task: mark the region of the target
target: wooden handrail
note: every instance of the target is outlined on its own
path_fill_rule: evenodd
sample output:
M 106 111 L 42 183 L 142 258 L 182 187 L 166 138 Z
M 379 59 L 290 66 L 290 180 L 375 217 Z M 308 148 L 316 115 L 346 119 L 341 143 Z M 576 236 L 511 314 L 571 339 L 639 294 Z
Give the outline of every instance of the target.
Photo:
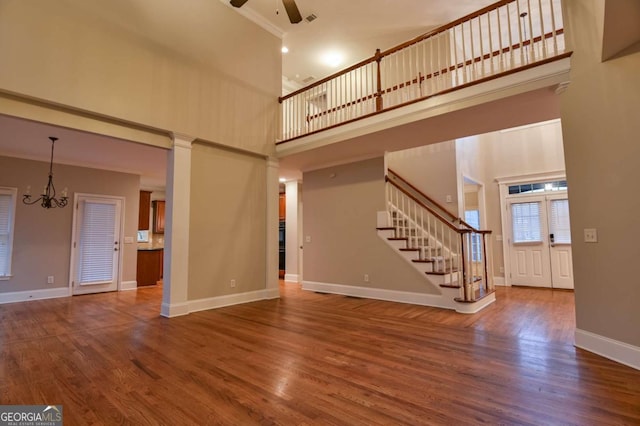
M 528 39 L 520 43 L 516 43 L 512 45 L 450 66 L 433 72 L 393 86 L 362 97 L 345 103 L 332 108 L 306 117 L 307 121 L 326 115 L 365 101 L 409 86 L 413 84 L 419 84 L 425 81 L 469 65 L 480 62 L 484 59 L 490 59 L 518 48 L 528 46 L 532 43 L 532 40 Z M 544 35 L 544 39 L 552 38 L 554 35 L 560 35 L 564 33 L 563 29 L 559 29 L 554 32 L 549 32 Z M 281 98 L 280 102 L 285 99 L 292 96 L 296 93 L 300 93 L 316 86 L 310 85 L 284 97 Z M 533 37 L 533 43 L 536 43 L 543 40 L 542 36 Z M 326 78 L 317 83 L 320 84 L 326 82 Z
M 472 226 L 462 219 L 458 217 L 449 211 L 443 206 L 435 200 L 430 197 L 417 188 L 405 179 L 392 169 L 388 168 L 388 172 L 392 173 L 396 177 L 413 190 L 423 197 L 436 206 L 450 217 L 450 220 L 459 222 L 462 225 L 466 227 L 472 232 L 483 234 L 490 234 L 493 232 L 490 230 L 479 230 Z M 384 177 L 389 180 L 387 176 Z M 401 192 L 406 193 L 405 190 Z
M 488 6 L 449 23 L 441 26 L 415 38 L 386 50 L 380 54 L 386 56 L 431 37 L 439 33 L 443 32 L 463 23 L 507 4 L 515 2 L 517 0 L 502 0 Z
M 411 40 L 395 46 L 382 52 L 378 49 L 374 55 L 349 67 L 328 76 L 311 84 L 284 96 L 278 97 L 280 104 L 285 100 L 311 89 L 365 65 L 374 62 L 379 61 L 384 57 L 424 40 L 437 34 L 452 28 L 460 24 L 477 17 L 483 15 L 488 12 L 517 0 L 501 0 L 486 7 L 465 16 L 457 20 L 434 29 Z
M 401 192 L 427 210 L 439 219 L 444 223 L 451 229 L 460 234 L 462 234 L 473 231 L 467 230 L 461 229 L 455 226 L 448 220 L 428 206 L 416 197 L 411 194 L 399 185 L 391 180 L 387 180 L 387 182 L 397 188 Z
M 435 200 L 425 194 L 401 176 L 396 172 L 390 168 L 387 168 L 388 172 L 392 174 L 399 179 L 413 190 L 433 204 L 435 205 L 449 216 L 451 220 L 456 220 L 460 219 L 457 216 L 450 212 L 443 206 Z
M 397 104 L 387 108 L 382 111 L 376 111 L 319 129 L 276 142 L 276 145 L 288 143 L 304 137 L 322 132 L 331 129 L 348 124 L 386 112 L 394 110 L 432 98 L 432 97 L 460 90 L 476 85 L 501 78 L 510 75 L 529 69 L 571 57 L 573 52 L 569 51 L 564 53 L 545 59 L 514 68 L 466 83 L 445 89 L 435 93 L 405 102 Z

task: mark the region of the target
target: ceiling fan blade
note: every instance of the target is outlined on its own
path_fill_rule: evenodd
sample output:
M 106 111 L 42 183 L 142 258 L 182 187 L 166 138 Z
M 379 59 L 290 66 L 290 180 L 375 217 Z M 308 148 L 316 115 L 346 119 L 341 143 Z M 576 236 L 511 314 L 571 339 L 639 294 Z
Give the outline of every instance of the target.
M 302 21 L 302 17 L 294 0 L 283 0 L 283 3 L 288 16 L 291 23 L 294 24 L 298 23 Z
M 238 8 L 244 5 L 248 0 L 230 0 L 230 4 L 234 7 Z

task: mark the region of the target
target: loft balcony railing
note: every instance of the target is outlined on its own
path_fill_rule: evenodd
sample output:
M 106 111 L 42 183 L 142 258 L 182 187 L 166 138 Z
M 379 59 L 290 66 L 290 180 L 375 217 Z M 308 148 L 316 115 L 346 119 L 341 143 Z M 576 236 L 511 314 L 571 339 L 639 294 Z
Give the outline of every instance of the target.
M 377 50 L 375 55 L 348 68 L 280 98 L 282 117 L 282 143 L 458 89 L 566 57 L 563 25 L 560 0 L 503 0 L 402 44 L 384 51 Z

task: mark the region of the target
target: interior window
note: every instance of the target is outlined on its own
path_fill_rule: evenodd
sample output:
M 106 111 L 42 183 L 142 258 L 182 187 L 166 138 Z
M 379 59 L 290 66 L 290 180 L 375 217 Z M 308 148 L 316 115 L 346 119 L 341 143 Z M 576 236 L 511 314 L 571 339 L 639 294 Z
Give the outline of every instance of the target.
M 15 203 L 17 191 L 15 188 L 6 188 L 0 187 L 0 279 L 9 277 L 11 274 L 11 261 L 15 211 Z

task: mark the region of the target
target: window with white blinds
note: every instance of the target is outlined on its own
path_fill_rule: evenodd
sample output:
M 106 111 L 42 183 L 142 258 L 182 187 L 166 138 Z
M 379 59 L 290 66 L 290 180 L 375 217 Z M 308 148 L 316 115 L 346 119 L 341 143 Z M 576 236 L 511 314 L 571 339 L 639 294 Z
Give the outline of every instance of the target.
M 550 200 L 550 216 L 549 220 L 550 232 L 554 237 L 554 242 L 562 244 L 570 244 L 571 242 L 570 228 L 569 209 L 568 199 Z
M 524 203 L 513 203 L 511 206 L 513 233 L 513 243 L 519 243 L 542 242 L 541 221 L 541 202 L 526 202 Z
M 109 282 L 113 280 L 114 262 L 114 243 L 116 239 L 115 231 L 116 211 L 116 204 L 86 201 L 82 205 L 82 225 L 80 230 L 79 251 L 78 279 L 81 284 Z
M 11 260 L 13 240 L 15 205 L 17 190 L 12 188 L 0 188 L 0 278 L 5 278 L 11 275 Z
M 479 234 L 475 233 L 471 235 L 472 252 L 471 250 L 472 261 L 477 262 L 482 261 L 481 248 L 481 238 Z M 468 224 L 476 229 L 480 229 L 480 221 L 479 210 L 465 210 L 465 220 Z

